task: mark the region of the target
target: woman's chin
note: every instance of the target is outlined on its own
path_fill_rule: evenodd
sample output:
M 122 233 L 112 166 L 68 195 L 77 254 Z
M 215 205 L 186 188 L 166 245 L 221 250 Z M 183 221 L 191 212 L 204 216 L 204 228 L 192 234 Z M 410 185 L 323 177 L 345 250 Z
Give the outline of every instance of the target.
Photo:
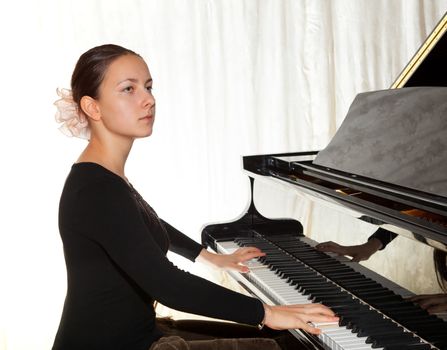
M 139 135 L 139 138 L 143 138 L 151 136 L 153 131 L 152 127 L 150 128 L 144 132 L 140 137 Z

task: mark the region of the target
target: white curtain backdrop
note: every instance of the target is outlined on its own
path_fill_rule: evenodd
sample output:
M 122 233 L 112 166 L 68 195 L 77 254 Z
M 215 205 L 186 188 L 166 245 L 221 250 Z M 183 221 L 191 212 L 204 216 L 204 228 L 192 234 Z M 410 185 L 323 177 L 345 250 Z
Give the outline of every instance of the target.
M 91 47 L 105 43 L 116 43 L 132 49 L 145 57 L 154 79 L 154 93 L 157 100 L 157 117 L 153 136 L 136 142 L 127 167 L 127 176 L 163 218 L 195 239 L 200 241 L 200 230 L 204 224 L 217 221 L 230 221 L 243 212 L 248 196 L 248 180 L 241 170 L 241 156 L 250 154 L 318 150 L 326 145 L 342 121 L 352 99 L 358 92 L 388 88 L 447 9 L 447 3 L 441 0 L 217 0 L 16 0 L 3 4 L 0 13 L 0 59 L 2 130 L 0 141 L 1 170 L 0 271 L 0 350 L 49 349 L 57 329 L 66 291 L 65 263 L 57 225 L 58 200 L 67 172 L 85 145 L 85 141 L 68 138 L 58 131 L 54 120 L 56 87 L 68 87 L 73 67 L 80 54 Z M 310 203 L 296 210 L 289 207 L 297 199 L 278 200 L 268 188 L 258 194 L 270 203 L 270 212 L 280 216 L 303 214 L 305 224 L 314 229 Z M 169 255 L 184 269 L 194 268 L 182 259 Z

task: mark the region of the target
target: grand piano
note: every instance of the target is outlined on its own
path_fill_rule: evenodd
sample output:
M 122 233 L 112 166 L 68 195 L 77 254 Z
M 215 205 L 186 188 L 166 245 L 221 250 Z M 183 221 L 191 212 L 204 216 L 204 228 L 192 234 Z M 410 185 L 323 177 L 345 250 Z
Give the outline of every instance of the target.
M 255 246 L 261 248 L 268 255 L 250 263 L 251 269 L 249 273 L 242 274 L 230 272 L 231 276 L 249 293 L 270 304 L 322 303 L 332 308 L 341 318 L 338 324 L 320 325 L 323 331 L 321 335 L 315 336 L 299 330 L 291 330 L 305 349 L 443 349 L 447 349 L 447 321 L 436 315 L 432 315 L 404 298 L 405 289 L 358 264 L 347 263 L 333 255 L 318 251 L 313 248 L 316 243 L 306 236 L 301 223 L 293 219 L 268 219 L 258 212 L 253 201 L 253 188 L 255 181 L 268 181 L 281 184 L 316 200 L 330 203 L 357 219 L 372 223 L 396 235 L 402 235 L 432 247 L 443 255 L 447 250 L 447 191 L 445 187 L 447 176 L 446 163 L 438 165 L 441 176 L 441 191 L 413 188 L 382 178 L 378 179 L 330 167 L 315 161 L 321 152 L 310 151 L 293 153 L 243 156 L 243 167 L 249 177 L 251 186 L 251 201 L 245 213 L 234 222 L 206 225 L 202 232 L 202 243 L 214 251 L 228 253 L 242 246 Z M 412 87 L 447 87 L 444 65 L 447 60 L 447 18 L 446 14 L 392 85 L 391 90 Z

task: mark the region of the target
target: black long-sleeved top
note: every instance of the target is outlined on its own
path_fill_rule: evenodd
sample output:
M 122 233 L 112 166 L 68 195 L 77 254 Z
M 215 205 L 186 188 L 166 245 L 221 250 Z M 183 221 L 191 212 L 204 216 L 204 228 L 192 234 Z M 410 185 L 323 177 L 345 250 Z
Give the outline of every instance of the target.
M 382 244 L 382 247 L 378 250 L 383 250 L 389 243 L 397 237 L 397 234 L 382 228 L 378 228 L 368 239 L 368 241 L 374 238 L 378 239 Z
M 260 301 L 229 290 L 177 268 L 165 257 L 168 249 L 194 261 L 202 249 L 200 245 L 160 219 L 139 194 L 120 177 L 95 163 L 79 163 L 73 165 L 62 192 L 59 210 L 59 228 L 63 244 L 67 270 L 68 288 L 60 324 L 53 346 L 54 350 L 87 349 L 142 349 L 147 350 L 150 344 L 162 336 L 155 324 L 154 300 L 181 311 L 254 325 L 260 323 L 265 313 Z

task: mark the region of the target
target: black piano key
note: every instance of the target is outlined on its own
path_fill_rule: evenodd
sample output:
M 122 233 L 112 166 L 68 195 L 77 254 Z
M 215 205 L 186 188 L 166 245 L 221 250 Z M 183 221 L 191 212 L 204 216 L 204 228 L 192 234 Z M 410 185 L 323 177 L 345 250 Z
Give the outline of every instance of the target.
M 386 346 L 385 345 L 384 350 L 430 350 L 431 348 L 432 347 L 428 344 L 420 343 L 421 344 L 402 345 L 392 345 Z
M 344 295 L 335 295 L 329 296 L 323 295 L 325 296 L 312 296 L 310 300 L 315 303 L 320 303 L 325 304 L 329 302 L 339 301 L 342 302 L 348 302 L 352 301 L 352 297 Z
M 294 280 L 298 280 L 302 279 L 304 280 L 309 278 L 318 277 L 319 277 L 317 274 L 313 273 L 302 273 L 298 274 L 296 273 L 294 274 L 289 274 L 283 275 L 283 278 L 288 282 L 290 282 Z
M 367 289 L 360 291 L 357 292 L 356 295 L 361 298 L 366 298 L 382 296 L 393 296 L 396 294 L 392 292 L 392 291 L 381 288 L 382 289 L 376 288 L 372 289 Z
M 397 314 L 405 312 L 410 312 L 422 310 L 419 306 L 417 306 L 410 302 L 404 300 L 400 302 L 396 303 L 390 303 L 382 306 L 381 311 L 385 313 L 386 314 Z
M 365 337 L 377 335 L 390 333 L 401 334 L 404 332 L 403 328 L 398 326 L 395 324 L 390 324 L 385 322 L 384 324 L 378 325 L 355 325 L 357 326 L 352 328 L 352 332 L 357 334 L 358 337 Z
M 352 301 L 346 300 L 326 300 L 324 303 L 324 305 L 334 310 L 338 307 L 351 307 L 352 305 Z
M 306 291 L 307 290 L 311 292 L 335 292 L 339 293 L 343 292 L 343 288 L 342 290 L 340 287 L 328 282 L 328 283 L 321 285 L 310 285 L 306 287 Z
M 346 275 L 340 274 L 341 275 L 332 276 L 331 280 L 332 279 L 333 279 L 338 282 L 352 283 L 359 282 L 370 282 L 367 280 L 365 280 L 365 276 L 357 272 L 358 273 Z
M 285 259 L 284 261 L 280 262 L 271 263 L 267 264 L 268 267 L 280 269 L 283 271 L 293 270 L 301 268 L 295 263 L 296 262 L 292 259 L 288 260 Z M 304 264 L 303 267 L 304 269 Z
M 291 267 L 290 265 L 293 265 L 293 262 L 284 262 L 282 263 L 271 263 L 266 265 L 272 270 L 277 271 L 285 274 L 287 273 L 300 272 L 304 271 L 308 271 L 310 272 L 311 270 L 305 266 L 299 266 L 299 265 Z M 315 272 L 312 271 L 314 274 Z
M 345 318 L 347 318 L 351 316 L 355 316 L 359 314 L 367 314 L 371 312 L 371 310 L 366 306 L 362 305 L 358 305 L 354 302 L 356 301 L 351 301 L 344 304 L 333 306 L 332 309 L 340 319 L 341 320 Z
M 394 294 L 388 294 L 386 295 L 373 295 L 361 299 L 370 304 L 374 306 L 375 305 L 382 305 L 384 306 L 392 304 L 396 304 L 400 302 L 401 302 L 402 298 L 401 297 Z
M 345 313 L 339 316 L 339 324 L 342 326 L 348 326 L 348 324 L 350 324 L 349 329 L 352 329 L 355 324 L 379 324 L 384 320 L 382 316 L 380 314 L 368 311 L 369 312 L 362 312 L 350 314 Z
M 428 312 L 427 312 L 411 302 L 404 301 L 395 305 L 391 305 L 386 308 L 386 312 L 400 313 L 418 311 L 425 311 L 428 315 Z
M 303 264 L 302 265 L 298 264 L 292 267 L 284 268 L 284 263 L 273 262 L 268 264 L 266 265 L 268 265 L 275 269 L 279 269 L 284 273 L 289 273 L 305 271 L 316 273 L 317 272 L 311 269 L 307 266 Z
M 325 274 L 329 273 L 342 272 L 353 273 L 357 272 L 353 269 L 352 268 L 341 265 L 337 265 L 331 264 L 332 265 L 324 266 L 317 266 L 319 271 L 321 271 L 325 273 Z
M 308 286 L 312 286 L 323 285 L 328 283 L 326 279 L 323 277 L 317 276 L 315 277 L 311 277 L 304 279 L 306 280 L 301 280 L 296 278 L 290 279 L 289 284 L 292 285 L 302 286 L 303 287 Z
M 339 317 L 341 318 L 339 319 L 346 319 L 350 321 L 353 321 L 358 320 L 360 325 L 361 324 L 382 324 L 382 322 L 386 322 L 388 320 L 383 317 L 383 315 L 379 313 L 374 310 L 368 310 L 364 312 L 354 313 L 345 313 Z
M 435 315 L 430 315 L 425 317 L 421 317 L 416 315 L 403 316 L 397 315 L 398 316 L 392 318 L 404 325 L 409 327 L 413 325 L 417 325 L 422 324 L 435 326 L 438 324 L 438 320 Z
M 351 288 L 366 286 L 370 287 L 377 286 L 377 282 L 374 281 L 368 278 L 364 278 L 360 279 L 347 279 L 339 281 L 336 283 L 344 287 Z
M 358 272 L 352 269 L 352 268 L 340 266 L 335 266 L 331 265 L 333 266 L 322 267 L 318 267 L 318 270 L 323 272 L 326 274 L 338 274 L 336 273 L 343 274 L 341 273 L 348 274 L 357 274 Z
M 371 310 L 368 305 L 361 304 L 358 300 L 354 299 L 352 299 L 349 304 L 350 305 L 345 307 L 343 306 L 338 306 L 332 310 L 338 314 L 336 315 L 346 315 L 355 314 L 361 312 L 370 312 Z
M 384 289 L 381 285 L 377 284 L 370 283 L 368 284 L 352 285 L 349 287 L 349 291 L 354 294 L 357 295 L 362 292 L 365 291 L 369 291 L 373 292 L 376 291 L 380 291 Z
M 358 332 L 357 334 L 358 336 L 364 338 L 362 337 L 370 338 L 387 336 L 394 337 L 398 337 L 405 333 L 404 332 L 403 329 L 382 327 L 383 328 L 377 328 L 366 331 Z M 352 332 L 355 333 L 357 332 Z
M 344 323 L 350 323 L 350 329 L 352 329 L 352 332 L 355 333 L 362 331 L 363 334 L 366 331 L 371 331 L 383 329 L 398 329 L 401 331 L 405 330 L 397 324 L 391 320 L 383 317 L 380 313 L 370 310 L 364 315 L 357 315 L 353 314 L 341 316 L 341 319 L 344 319 Z
M 282 256 L 276 256 L 270 255 L 267 255 L 257 258 L 260 259 L 258 260 L 268 265 L 270 263 L 279 263 L 284 262 L 287 260 Z
M 301 292 L 303 295 L 307 295 L 311 297 L 312 298 L 318 297 L 322 298 L 329 297 L 338 296 L 342 295 L 342 291 L 341 290 L 335 291 L 327 290 L 329 291 L 320 291 L 322 290 L 312 291 L 312 290 L 308 288 L 304 288 Z
M 283 278 L 289 278 L 305 276 L 320 276 L 316 272 L 308 270 L 302 269 L 304 270 L 287 271 L 283 271 L 279 269 L 278 268 L 279 273 L 278 271 L 277 275 Z M 275 268 L 272 269 L 275 270 Z
M 431 343 L 436 344 L 438 344 L 438 347 L 445 349 L 447 349 L 447 342 L 446 335 L 444 334 L 437 334 L 427 338 L 423 337 L 423 338 Z
M 393 317 L 392 318 L 398 322 L 403 324 L 407 326 L 425 324 L 431 324 L 435 325 L 436 323 L 436 319 L 431 316 L 423 316 L 415 314 L 410 314 L 408 315 L 393 315 Z
M 384 309 L 389 306 L 394 306 L 399 303 L 399 302 L 400 301 L 393 298 L 389 299 L 385 298 L 381 299 L 380 298 L 376 300 L 365 300 L 365 302 L 366 302 L 375 308 L 380 310 Z
M 420 324 L 416 326 L 417 330 L 417 334 L 424 338 L 430 339 L 430 340 L 434 341 L 435 339 L 439 341 L 442 340 L 447 341 L 447 327 L 444 325 L 438 326 L 440 325 L 432 325 Z
M 309 294 L 315 297 L 323 297 L 328 296 L 326 297 L 335 296 L 349 296 L 352 300 L 352 295 L 340 289 L 341 288 L 333 287 L 329 286 L 325 289 L 313 286 L 303 287 L 303 294 L 307 295 L 308 294 Z
M 400 335 L 376 335 L 367 337 L 365 341 L 367 344 L 371 344 L 372 348 L 376 348 L 394 345 L 402 345 L 402 346 L 414 344 L 420 344 L 420 339 L 414 336 L 412 333 L 405 332 Z

